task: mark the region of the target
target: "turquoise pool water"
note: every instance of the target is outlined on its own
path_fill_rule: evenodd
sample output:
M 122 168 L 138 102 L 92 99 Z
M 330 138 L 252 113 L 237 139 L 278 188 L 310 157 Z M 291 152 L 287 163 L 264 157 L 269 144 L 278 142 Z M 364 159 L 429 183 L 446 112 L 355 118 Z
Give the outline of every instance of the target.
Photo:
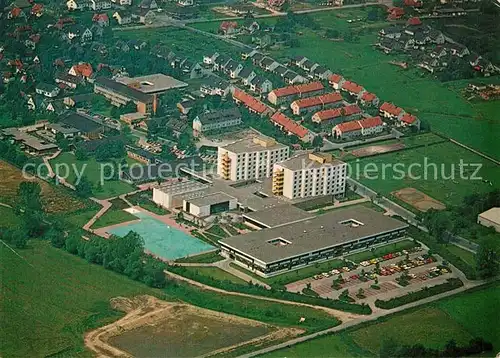
M 196 254 L 216 248 L 215 247 L 189 235 L 154 218 L 147 214 L 142 212 L 137 212 L 132 214 L 141 220 L 138 222 L 111 229 L 107 232 L 111 234 L 122 237 L 128 234 L 130 231 L 134 231 L 143 237 L 145 244 L 145 249 L 158 256 L 166 259 L 173 260 L 190 255 Z

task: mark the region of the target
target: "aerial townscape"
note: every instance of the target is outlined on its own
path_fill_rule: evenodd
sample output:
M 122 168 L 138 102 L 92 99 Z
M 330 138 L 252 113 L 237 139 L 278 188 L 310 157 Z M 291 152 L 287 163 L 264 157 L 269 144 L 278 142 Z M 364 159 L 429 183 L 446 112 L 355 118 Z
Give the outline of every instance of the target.
M 0 0 L 0 357 L 306 357 L 499 357 L 500 345 L 500 0 Z

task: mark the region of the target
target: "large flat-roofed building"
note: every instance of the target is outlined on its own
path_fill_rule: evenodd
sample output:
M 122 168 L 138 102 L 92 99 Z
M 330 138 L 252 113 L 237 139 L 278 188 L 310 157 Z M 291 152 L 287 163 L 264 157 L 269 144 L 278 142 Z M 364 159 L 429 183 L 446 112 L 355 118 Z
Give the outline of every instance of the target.
M 282 162 L 274 164 L 273 175 L 273 185 L 272 190 L 274 195 L 283 196 L 289 199 L 293 199 L 311 197 L 325 195 L 339 195 L 344 193 L 345 189 L 347 173 L 347 164 L 339 160 L 334 159 L 331 154 L 323 153 L 309 153 L 296 156 Z
M 165 75 L 160 73 L 161 74 L 154 74 L 130 78 L 125 76 L 116 78 L 117 82 L 124 84 L 139 91 L 143 93 L 150 94 L 160 94 L 164 93 L 169 90 L 183 88 L 188 86 L 188 84 L 184 82 L 178 80 L 170 76 Z
M 500 207 L 494 207 L 478 215 L 478 223 L 486 227 L 492 227 L 498 232 L 500 232 Z
M 20 145 L 21 149 L 32 155 L 42 155 L 54 152 L 58 150 L 58 146 L 43 139 L 28 133 L 29 132 L 16 128 L 6 128 L 1 131 L 2 136 L 11 139 L 15 143 Z
M 355 250 L 368 248 L 374 245 L 397 240 L 405 236 L 408 225 L 397 220 L 365 207 L 357 207 L 332 211 L 322 215 L 238 236 L 231 237 L 219 240 L 222 255 L 233 260 L 239 265 L 250 270 L 263 277 L 271 276 L 304 266 L 308 266 L 320 261 L 338 257 Z
M 244 213 L 242 216 L 247 226 L 250 226 L 256 229 L 262 229 L 274 227 L 314 217 L 315 215 L 298 208 L 296 206 L 286 203 L 287 204 L 277 205 L 273 207 L 251 212 Z
M 199 133 L 206 132 L 212 130 L 217 130 L 225 128 L 230 127 L 236 126 L 242 123 L 241 114 L 238 108 L 234 107 L 235 108 L 221 109 L 201 114 L 196 117 L 193 121 L 193 130 Z
M 185 180 L 181 181 L 175 181 L 160 185 L 159 187 L 153 189 L 153 200 L 156 204 L 168 209 L 182 207 L 184 200 L 194 199 L 206 195 L 209 187 L 207 184 L 202 183 L 192 180 Z
M 223 147 L 218 147 L 218 158 L 217 173 L 222 179 L 236 181 L 254 179 L 271 176 L 273 165 L 278 162 L 288 159 L 289 155 L 289 148 L 285 145 L 279 143 L 270 137 L 260 136 L 243 139 L 227 145 Z
M 200 218 L 205 217 L 222 212 L 233 210 L 237 208 L 237 199 L 225 193 L 221 192 L 217 192 L 215 193 L 192 199 L 184 199 L 183 204 L 183 210 L 188 213 L 196 217 Z

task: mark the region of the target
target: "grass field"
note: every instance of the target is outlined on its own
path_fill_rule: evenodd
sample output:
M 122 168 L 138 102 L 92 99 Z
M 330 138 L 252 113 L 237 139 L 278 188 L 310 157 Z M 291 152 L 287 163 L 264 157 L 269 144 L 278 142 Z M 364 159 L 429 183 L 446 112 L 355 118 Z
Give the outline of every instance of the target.
M 108 211 L 96 221 L 92 227 L 92 229 L 96 229 L 101 228 L 134 220 L 138 220 L 137 217 L 121 209 L 111 207 Z
M 161 292 L 152 289 L 80 259 L 63 251 L 51 247 L 49 243 L 33 240 L 29 244 L 29 248 L 19 251 L 20 258 L 4 246 L 0 244 L 0 289 L 2 296 L 0 303 L 0 313 L 2 320 L 0 327 L 0 355 L 7 357 L 32 357 L 47 356 L 61 351 L 67 356 L 74 356 L 83 350 L 83 333 L 87 330 L 115 320 L 122 315 L 111 310 L 109 304 L 109 299 L 118 296 L 132 296 L 140 294 L 152 294 L 158 296 Z
M 361 181 L 361 183 L 386 196 L 390 196 L 393 191 L 409 187 L 415 188 L 446 205 L 460 205 L 464 197 L 473 193 L 485 193 L 490 191 L 495 187 L 500 187 L 500 183 L 497 179 L 500 175 L 500 166 L 488 161 L 477 155 L 450 142 L 446 142 L 415 149 L 381 155 L 374 157 L 361 159 L 351 166 L 351 177 Z M 464 168 L 463 178 L 461 178 L 460 167 L 461 159 L 466 164 L 480 164 L 481 168 L 473 178 L 475 167 L 469 166 Z M 493 187 L 481 180 L 474 179 L 480 177 L 485 180 L 492 181 Z M 376 167 L 376 171 L 372 171 Z
M 8 204 L 13 204 L 17 195 L 17 192 L 19 185 L 22 181 L 35 180 L 40 184 L 42 191 L 42 200 L 45 210 L 49 213 L 68 213 L 86 208 L 89 205 L 75 196 L 66 188 L 53 185 L 40 179 L 36 179 L 24 178 L 21 170 L 4 161 L 0 161 L 0 173 L 1 177 L 0 188 L 0 202 Z
M 20 219 L 19 217 L 15 215 L 14 211 L 10 208 L 4 206 L 0 206 L 0 218 L 1 216 L 0 224 L 0 228 L 6 228 L 13 227 L 20 223 Z
M 112 181 L 108 180 L 104 182 L 104 184 L 100 189 L 99 186 L 101 175 L 101 163 L 98 163 L 93 157 L 85 161 L 78 161 L 74 155 L 70 153 L 63 153 L 51 161 L 51 165 L 55 171 L 56 164 L 67 165 L 71 168 L 76 168 L 76 170 L 70 170 L 67 174 L 67 181 L 73 184 L 75 183 L 77 177 L 76 172 L 81 173 L 84 168 L 84 174 L 94 186 L 93 195 L 94 196 L 99 199 L 103 199 L 113 197 L 130 192 L 134 190 L 133 186 L 121 181 L 116 180 Z M 65 174 L 64 169 L 61 169 L 61 174 Z
M 452 244 L 446 246 L 447 251 L 451 252 L 453 254 L 459 257 L 465 262 L 472 267 L 476 267 L 476 263 L 475 254 L 471 252 Z
M 335 334 L 319 338 L 262 356 L 267 357 L 358 357 L 378 356 L 383 340 L 392 339 L 397 343 L 411 345 L 418 343 L 428 347 L 442 348 L 448 340 L 454 339 L 458 344 L 465 344 L 474 337 L 481 337 L 490 342 L 495 346 L 488 356 L 493 355 L 500 350 L 500 327 L 497 323 L 497 319 L 500 308 L 500 284 L 496 283 L 485 288 L 456 295 L 408 312 L 399 313 L 359 328 L 354 328 Z
M 404 240 L 386 245 L 379 247 L 372 251 L 370 250 L 364 251 L 347 256 L 345 258 L 353 261 L 357 263 L 367 260 L 385 255 L 389 253 L 393 253 L 399 251 L 415 247 L 417 244 L 410 240 Z
M 218 251 L 213 251 L 215 252 L 211 252 L 203 254 L 187 257 L 176 260 L 176 262 L 187 263 L 211 263 L 223 260 L 223 257 L 219 255 Z
M 184 269 L 192 274 L 200 275 L 201 276 L 210 277 L 218 281 L 230 281 L 237 284 L 248 284 L 243 280 L 217 267 L 184 267 Z

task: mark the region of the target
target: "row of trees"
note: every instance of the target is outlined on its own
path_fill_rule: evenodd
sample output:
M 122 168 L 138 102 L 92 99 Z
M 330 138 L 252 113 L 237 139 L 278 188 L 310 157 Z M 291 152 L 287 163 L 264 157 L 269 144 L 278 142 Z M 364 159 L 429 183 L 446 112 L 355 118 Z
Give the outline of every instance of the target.
M 421 344 L 409 345 L 401 345 L 392 340 L 384 341 L 379 352 L 379 356 L 385 358 L 391 358 L 430 357 L 461 357 L 475 355 L 485 352 L 489 352 L 493 350 L 493 345 L 482 338 L 474 338 L 465 346 L 458 346 L 455 340 L 448 341 L 442 350 L 426 347 Z
M 450 241 L 452 235 L 461 235 L 472 238 L 479 242 L 479 249 L 476 255 L 476 270 L 479 277 L 484 278 L 496 276 L 500 271 L 500 258 L 498 250 L 498 243 L 500 236 L 493 228 L 486 228 L 476 223 L 478 214 L 492 207 L 496 207 L 500 206 L 500 191 L 498 189 L 486 194 L 473 194 L 464 198 L 462 206 L 452 207 L 442 211 L 430 210 L 425 213 L 421 213 L 417 217 L 429 230 L 429 234 L 433 236 L 439 243 L 446 243 Z

